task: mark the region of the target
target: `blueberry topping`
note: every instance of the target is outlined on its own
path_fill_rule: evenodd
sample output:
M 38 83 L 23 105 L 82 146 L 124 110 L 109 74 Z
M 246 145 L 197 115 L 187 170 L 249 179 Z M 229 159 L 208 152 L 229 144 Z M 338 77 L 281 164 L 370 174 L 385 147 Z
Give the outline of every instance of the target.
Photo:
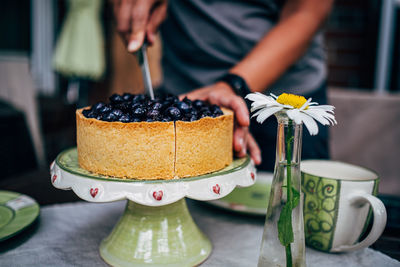
M 223 115 L 223 113 L 221 109 L 217 109 L 219 110 L 216 110 L 212 113 L 213 117 L 217 117 Z
M 186 103 L 191 107 L 192 105 L 192 101 L 186 97 L 182 100 L 182 101 Z
M 193 106 L 198 109 L 200 109 L 204 106 L 204 102 L 200 100 L 197 100 L 193 101 Z
M 209 111 L 210 113 L 210 107 L 206 106 L 202 106 L 204 107 L 200 108 L 200 112 L 204 112 L 202 113 Z
M 113 94 L 113 95 L 109 97 L 109 100 L 112 102 L 110 103 L 116 104 L 124 102 L 124 100 L 122 96 L 117 94 Z
M 132 113 L 132 116 L 136 118 L 140 118 L 144 117 L 146 113 L 146 109 L 145 108 L 138 106 L 140 107 L 135 108 Z
M 125 114 L 120 110 L 119 109 L 115 109 L 110 112 L 113 113 L 117 119 L 117 120 L 123 115 Z
M 157 102 L 156 103 L 155 102 L 151 108 L 157 110 L 161 110 L 163 106 L 161 103 Z
M 214 104 L 214 105 L 209 106 L 209 110 L 212 112 L 213 112 L 218 109 L 220 108 L 218 106 Z
M 120 122 L 125 122 L 123 123 L 131 122 L 131 116 L 130 118 L 129 114 L 126 114 L 122 115 L 119 119 Z
M 212 115 L 211 111 L 209 111 L 208 107 L 207 109 L 203 108 L 202 111 L 200 118 L 201 116 L 201 118 L 205 117 L 210 116 Z
M 172 104 L 172 102 L 167 100 L 161 100 L 163 101 L 159 101 L 161 102 L 163 106 L 171 106 Z
M 90 111 L 87 115 L 86 117 L 89 118 L 97 118 L 98 114 L 93 111 Z
M 171 103 L 175 103 L 179 102 L 179 98 L 177 96 L 173 95 L 168 95 L 165 100 Z
M 92 106 L 92 110 L 96 112 L 100 112 L 98 111 L 105 106 L 105 103 L 101 102 L 100 102 L 96 103 L 96 104 Z
M 112 109 L 110 105 L 105 105 L 99 109 L 98 112 L 99 113 L 104 114 L 110 112 Z
M 190 113 L 192 116 L 197 116 L 198 115 L 198 111 L 196 109 L 192 109 L 191 108 Z
M 178 108 L 174 107 L 170 107 L 166 109 L 165 114 L 165 115 L 170 117 L 174 120 L 178 120 L 182 118 L 182 116 L 181 112 Z
M 123 102 L 121 103 L 115 104 L 114 107 L 115 109 L 119 109 L 124 111 L 127 112 L 129 111 L 130 107 L 131 106 L 129 102 Z
M 150 118 L 154 120 L 158 120 L 158 119 L 160 116 L 160 111 L 155 109 L 152 109 L 148 111 L 146 115 L 147 115 L 147 118 Z
M 88 109 L 89 110 L 83 110 L 82 113 L 84 116 L 88 118 L 88 114 L 92 111 Z
M 126 123 L 131 122 L 150 121 L 162 121 L 164 122 L 180 120 L 187 121 L 195 121 L 205 117 L 217 117 L 223 115 L 223 113 L 220 107 L 216 105 L 211 105 L 204 101 L 200 100 L 191 100 L 186 97 L 181 101 L 174 95 L 161 95 L 152 100 L 147 95 L 135 95 L 128 93 L 121 94 L 123 95 L 114 94 L 109 98 L 110 103 L 99 102 L 95 104 L 89 109 L 83 110 L 82 113 L 86 118 L 94 118 L 105 121 L 118 121 Z
M 146 107 L 150 107 L 156 102 L 152 100 L 148 100 L 146 102 L 145 100 L 145 105 Z
M 143 95 L 135 95 L 132 100 L 132 102 L 137 103 L 141 102 L 145 100 L 145 96 Z
M 112 112 L 108 112 L 110 113 L 107 113 L 102 116 L 102 120 L 106 121 L 111 122 L 118 120 L 117 116 Z
M 188 104 L 185 102 L 181 101 L 177 103 L 176 106 L 182 113 L 188 113 L 190 112 L 190 108 Z
M 142 104 L 140 103 L 132 102 L 128 104 L 128 110 L 132 111 L 139 107 L 142 107 Z
M 123 100 L 126 101 L 131 101 L 133 99 L 133 95 L 129 93 L 124 93 L 122 96 Z

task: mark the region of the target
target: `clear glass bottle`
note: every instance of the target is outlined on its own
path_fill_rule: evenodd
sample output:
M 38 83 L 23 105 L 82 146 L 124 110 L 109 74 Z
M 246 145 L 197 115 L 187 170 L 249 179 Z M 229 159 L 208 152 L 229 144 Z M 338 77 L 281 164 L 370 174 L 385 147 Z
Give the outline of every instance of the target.
M 305 261 L 305 246 L 304 233 L 303 210 L 303 195 L 301 192 L 301 179 L 300 168 L 302 137 L 302 124 L 297 124 L 288 118 L 285 112 L 280 112 L 275 114 L 278 120 L 276 152 L 276 159 L 274 173 L 264 229 L 258 265 L 259 267 L 268 266 L 306 266 Z M 293 199 L 296 195 L 295 191 L 299 192 L 297 206 L 292 210 L 291 215 L 293 234 L 293 242 L 287 246 L 283 246 L 279 240 L 278 231 L 278 222 L 282 210 L 286 203 L 288 198 Z M 293 189 L 289 191 L 287 183 L 291 183 Z

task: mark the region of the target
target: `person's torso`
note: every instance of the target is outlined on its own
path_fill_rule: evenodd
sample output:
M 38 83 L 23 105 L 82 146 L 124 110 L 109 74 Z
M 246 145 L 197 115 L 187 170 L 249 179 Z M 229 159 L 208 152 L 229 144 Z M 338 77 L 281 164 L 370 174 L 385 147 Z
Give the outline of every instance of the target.
M 281 8 L 280 4 L 273 0 L 170 0 L 168 4 L 168 17 L 161 27 L 161 31 L 163 42 L 163 65 L 164 75 L 163 88 L 172 93 L 179 94 L 210 84 L 220 77 L 245 56 L 265 34 L 272 29 L 278 20 Z M 320 83 L 324 80 L 326 75 L 322 45 L 322 38 L 319 33 L 312 41 L 310 47 L 304 56 L 291 67 L 287 71 L 275 84 L 270 87 L 272 92 L 278 93 L 282 90 L 289 88 L 301 88 L 299 92 L 293 93 L 304 93 L 318 87 Z

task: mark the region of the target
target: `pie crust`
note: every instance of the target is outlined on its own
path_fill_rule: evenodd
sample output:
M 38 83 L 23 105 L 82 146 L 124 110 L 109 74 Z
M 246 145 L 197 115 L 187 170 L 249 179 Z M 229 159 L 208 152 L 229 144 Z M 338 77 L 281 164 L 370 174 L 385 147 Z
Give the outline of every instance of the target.
M 110 176 L 133 179 L 144 179 L 148 180 L 159 179 L 169 179 L 196 176 L 220 170 L 232 162 L 233 114 L 231 110 L 221 108 L 224 114 L 218 117 L 207 117 L 191 122 L 180 121 L 172 122 L 133 122 L 129 123 L 115 122 L 108 122 L 86 117 L 82 114 L 83 109 L 76 110 L 78 160 L 81 167 L 94 173 Z

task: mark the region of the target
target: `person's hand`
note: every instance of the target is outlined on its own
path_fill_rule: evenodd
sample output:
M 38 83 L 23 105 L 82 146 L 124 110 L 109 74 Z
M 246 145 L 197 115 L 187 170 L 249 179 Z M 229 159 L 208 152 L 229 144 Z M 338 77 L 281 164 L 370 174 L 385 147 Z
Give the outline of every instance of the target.
M 190 99 L 198 99 L 210 102 L 209 103 L 232 109 L 235 115 L 235 123 L 233 143 L 233 147 L 237 157 L 243 157 L 246 155 L 246 151 L 249 151 L 250 156 L 257 165 L 261 163 L 261 152 L 256 142 L 248 130 L 250 122 L 249 117 L 249 113 L 245 101 L 234 93 L 230 86 L 223 82 L 217 82 L 215 84 L 195 90 L 187 94 L 181 96 L 181 98 L 187 97 Z
M 114 15 L 115 15 L 117 25 L 117 29 L 125 41 L 129 52 L 136 52 L 142 45 L 146 37 L 150 45 L 154 43 L 158 28 L 166 17 L 167 9 L 167 0 L 113 0 Z

